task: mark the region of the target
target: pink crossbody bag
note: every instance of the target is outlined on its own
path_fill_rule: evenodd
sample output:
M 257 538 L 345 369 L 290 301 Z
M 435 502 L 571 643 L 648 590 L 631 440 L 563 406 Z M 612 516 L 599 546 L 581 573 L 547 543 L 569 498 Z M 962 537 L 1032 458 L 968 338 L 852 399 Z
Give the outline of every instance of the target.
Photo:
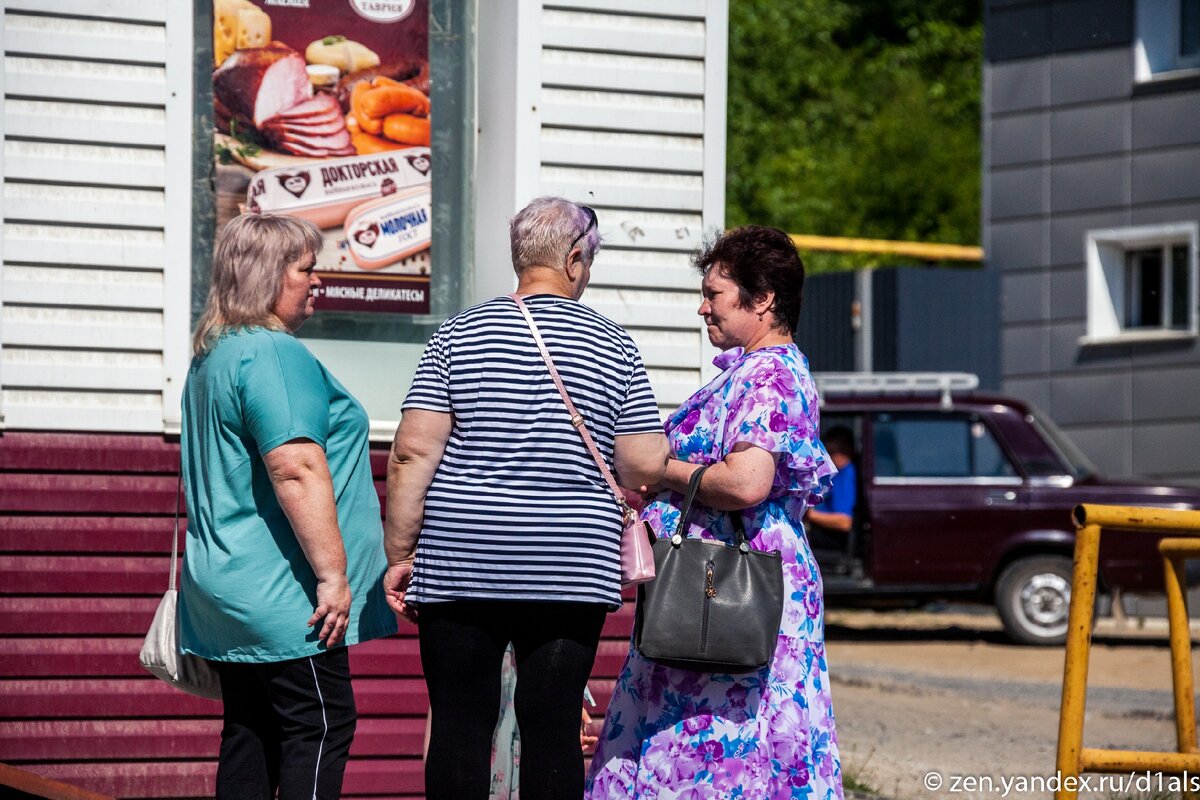
M 624 527 L 621 539 L 621 572 L 623 585 L 634 585 L 647 582 L 655 577 L 655 564 L 651 545 L 654 535 L 648 523 L 638 520 L 636 514 L 625 501 L 621 491 L 585 425 L 584 420 L 570 399 L 563 383 L 530 312 L 519 295 L 514 292 L 508 296 L 515 302 L 525 319 L 544 362 L 570 416 L 572 425 L 576 428 L 602 474 L 622 512 Z

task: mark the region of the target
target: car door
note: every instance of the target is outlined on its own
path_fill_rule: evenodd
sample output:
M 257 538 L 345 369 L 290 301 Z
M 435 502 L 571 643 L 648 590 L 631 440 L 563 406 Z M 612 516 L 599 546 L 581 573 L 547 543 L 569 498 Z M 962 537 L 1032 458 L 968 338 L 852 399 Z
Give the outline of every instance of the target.
M 867 524 L 868 512 L 861 483 L 861 466 L 864 420 L 863 411 L 822 410 L 821 419 L 822 443 L 826 443 L 827 434 L 840 428 L 850 436 L 853 452 L 850 457 L 854 467 L 853 471 L 845 474 L 856 476 L 852 482 L 853 512 L 853 526 L 850 532 L 828 531 L 806 519 L 805 526 L 810 546 L 824 576 L 853 574 L 861 571 L 860 561 L 863 557 L 865 534 L 869 528 Z M 831 495 L 827 494 L 824 501 L 815 505 L 817 510 L 829 510 Z
M 1021 479 L 987 423 L 977 414 L 952 411 L 888 411 L 871 415 L 869 502 L 871 512 L 870 573 L 876 584 L 922 584 L 966 588 L 985 581 L 984 556 L 993 550 L 993 542 L 1012 526 L 1022 511 Z

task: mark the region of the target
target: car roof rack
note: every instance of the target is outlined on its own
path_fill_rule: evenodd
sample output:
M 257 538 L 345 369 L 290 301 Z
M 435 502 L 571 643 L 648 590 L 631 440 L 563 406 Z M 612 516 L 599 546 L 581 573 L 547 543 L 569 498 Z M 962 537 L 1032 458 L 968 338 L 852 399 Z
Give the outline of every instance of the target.
M 953 406 L 951 393 L 955 391 L 971 391 L 979 387 L 978 376 L 968 373 L 942 372 L 843 372 L 839 373 L 813 373 L 820 396 L 868 394 L 905 395 L 940 393 L 942 407 L 947 409 Z

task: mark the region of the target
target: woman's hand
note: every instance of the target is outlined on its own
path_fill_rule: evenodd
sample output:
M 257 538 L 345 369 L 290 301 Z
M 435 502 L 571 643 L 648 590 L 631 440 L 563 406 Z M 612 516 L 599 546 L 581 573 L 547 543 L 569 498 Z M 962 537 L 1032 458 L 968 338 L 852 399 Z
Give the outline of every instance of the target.
M 598 742 L 598 736 L 589 734 L 589 729 L 592 719 L 585 708 L 581 708 L 581 720 L 580 739 L 582 754 L 588 754 L 593 753 Z
M 388 567 L 383 579 L 383 587 L 388 604 L 396 614 L 400 615 L 411 621 L 416 622 L 417 612 L 414 607 L 406 603 L 405 599 L 412 575 L 413 567 L 413 559 L 404 559 Z
M 317 605 L 312 616 L 307 623 L 309 627 L 313 627 L 324 621 L 318 633 L 318 639 L 326 644 L 327 648 L 335 647 L 343 641 L 348 625 L 352 596 L 347 577 L 343 574 L 331 580 L 318 580 L 316 589 Z
M 656 484 L 661 481 L 670 454 L 665 436 L 661 432 L 651 434 L 637 434 L 617 435 L 614 440 L 613 467 L 618 484 L 629 488 L 644 485 Z

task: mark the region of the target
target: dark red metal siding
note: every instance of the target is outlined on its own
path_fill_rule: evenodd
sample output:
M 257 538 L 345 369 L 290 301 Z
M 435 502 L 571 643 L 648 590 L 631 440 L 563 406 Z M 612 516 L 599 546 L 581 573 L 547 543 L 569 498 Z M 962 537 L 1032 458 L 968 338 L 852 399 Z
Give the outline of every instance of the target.
M 178 443 L 154 436 L 6 432 L 0 436 L 0 762 L 108 795 L 134 798 L 211 797 L 220 725 L 220 704 L 175 692 L 143 671 L 136 660 L 141 641 L 166 584 L 178 463 Z M 414 628 L 404 622 L 399 636 L 351 648 L 360 720 L 343 791 L 346 797 L 417 799 L 423 792 L 421 753 L 427 702 Z M 624 658 L 633 617 L 629 603 L 608 619 L 591 686 L 603 711 Z M 382 496 L 386 450 L 372 453 L 372 464 Z

